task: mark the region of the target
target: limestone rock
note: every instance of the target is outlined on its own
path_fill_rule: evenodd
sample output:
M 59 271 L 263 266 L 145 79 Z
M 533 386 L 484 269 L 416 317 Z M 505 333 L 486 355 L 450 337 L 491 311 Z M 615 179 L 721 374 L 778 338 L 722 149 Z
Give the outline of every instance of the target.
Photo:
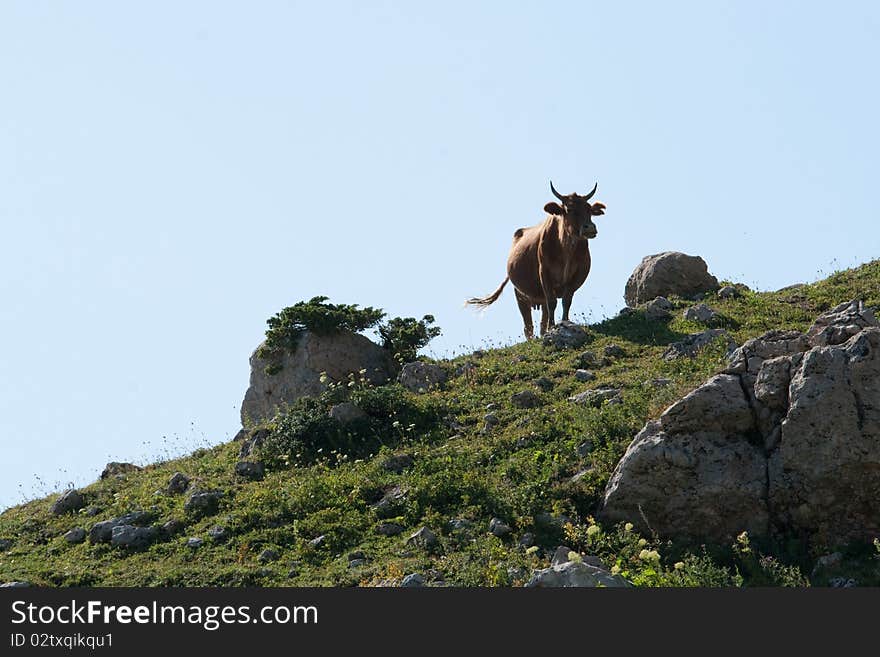
M 70 512 L 77 511 L 85 506 L 85 501 L 82 495 L 79 491 L 73 489 L 67 491 L 60 495 L 50 507 L 50 512 L 55 515 L 62 515 Z
M 333 381 L 344 381 L 352 373 L 357 374 L 363 369 L 367 380 L 374 384 L 383 384 L 389 380 L 394 369 L 393 364 L 388 352 L 362 335 L 346 331 L 323 336 L 307 331 L 301 334 L 294 352 L 285 352 L 277 362 L 259 358 L 260 345 L 250 358 L 250 384 L 241 406 L 241 420 L 243 425 L 248 426 L 271 418 L 281 404 L 287 404 L 306 396 L 317 396 L 326 389 L 326 384 L 321 382 L 322 372 Z M 281 366 L 277 373 L 267 374 L 266 367 Z
M 562 320 L 548 330 L 542 337 L 542 341 L 545 346 L 552 346 L 559 349 L 574 349 L 579 348 L 592 341 L 592 337 L 586 327 L 566 320 Z
M 626 285 L 625 298 L 628 306 L 634 307 L 660 296 L 674 295 L 689 298 L 699 293 L 718 290 L 718 280 L 708 273 L 707 265 L 702 258 L 678 252 L 665 252 L 645 257 L 631 275 Z
M 398 381 L 409 391 L 417 393 L 423 393 L 440 386 L 447 380 L 447 375 L 444 369 L 438 365 L 419 361 L 415 361 L 404 365 L 398 377 Z
M 569 561 L 552 567 L 536 571 L 525 585 L 527 587 L 626 587 L 631 586 L 621 575 L 613 575 L 609 572 L 599 567 L 581 562 Z

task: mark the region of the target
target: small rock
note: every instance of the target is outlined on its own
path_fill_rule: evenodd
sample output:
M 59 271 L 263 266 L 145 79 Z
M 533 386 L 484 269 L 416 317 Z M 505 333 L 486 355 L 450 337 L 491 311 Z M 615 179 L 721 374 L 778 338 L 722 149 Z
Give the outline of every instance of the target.
M 358 558 L 360 559 L 356 559 L 350 560 L 348 564 L 348 568 L 353 569 L 363 566 L 367 563 L 367 559 Z
M 600 362 L 595 353 L 589 351 L 585 351 L 578 355 L 577 359 L 577 364 L 582 368 L 586 368 L 595 367 L 599 366 Z
M 408 390 L 415 393 L 423 393 L 429 390 L 440 387 L 446 380 L 447 376 L 445 370 L 439 365 L 415 361 L 404 365 L 398 377 L 398 381 Z
M 368 417 L 366 413 L 354 403 L 348 402 L 342 402 L 331 407 L 329 411 L 329 416 L 341 424 L 345 425 Z
M 722 329 L 711 329 L 701 333 L 691 334 L 683 340 L 678 342 L 672 343 L 663 354 L 663 360 L 670 361 L 685 357 L 694 357 L 701 350 L 716 340 L 722 339 L 726 341 L 728 352 L 731 353 L 736 349 L 736 344 L 728 333 Z
M 112 546 L 135 550 L 144 548 L 150 545 L 157 537 L 158 532 L 155 527 L 136 527 L 132 525 L 117 525 L 112 529 L 111 542 Z
M 204 542 L 202 538 L 196 537 L 189 537 L 186 542 L 187 547 L 192 549 L 196 549 L 202 546 Z
M 170 478 L 166 488 L 167 492 L 171 494 L 181 494 L 185 492 L 190 483 L 190 479 L 184 474 L 180 472 L 175 472 Z
M 569 321 L 563 320 L 545 332 L 542 337 L 542 341 L 545 346 L 552 346 L 558 349 L 563 349 L 578 348 L 590 342 L 592 338 L 587 328 Z
M 584 441 L 578 445 L 576 449 L 578 456 L 583 458 L 589 455 L 593 450 L 593 445 L 591 441 Z
M 403 471 L 410 468 L 414 465 L 414 458 L 409 454 L 402 453 L 389 456 L 382 464 L 384 470 L 398 474 L 402 474 Z
M 657 388 L 666 387 L 672 384 L 673 380 L 670 378 L 663 377 L 653 378 L 650 382 L 648 382 L 650 386 Z
M 162 525 L 162 531 L 164 535 L 169 537 L 174 535 L 181 531 L 184 527 L 184 523 L 179 520 L 175 519 L 171 519 Z
M 348 561 L 361 560 L 366 560 L 366 554 L 361 550 L 356 550 L 349 553 L 346 557 Z
M 262 563 L 266 563 L 270 562 L 275 561 L 279 558 L 279 553 L 275 550 L 266 548 L 262 551 L 258 557 L 258 561 Z
M 521 547 L 526 548 L 533 546 L 535 543 L 535 536 L 531 531 L 523 533 L 518 542 Z
M 557 566 L 572 561 L 569 557 L 569 553 L 573 551 L 570 547 L 564 546 L 558 546 L 554 552 L 551 562 L 551 566 Z
M 515 445 L 517 449 L 522 449 L 529 446 L 534 436 L 533 434 L 529 434 L 531 435 L 523 436 L 519 437 L 516 442 Z
M 196 516 L 205 516 L 214 514 L 218 511 L 220 500 L 223 496 L 223 492 L 219 490 L 213 490 L 211 491 L 195 491 L 189 496 L 184 505 L 184 510 Z
M 541 404 L 540 399 L 536 393 L 530 390 L 523 390 L 523 391 L 516 393 L 511 396 L 511 401 L 513 405 L 519 408 L 533 408 Z
M 543 392 L 547 392 L 553 389 L 555 385 L 552 380 L 545 376 L 542 376 L 534 381 L 534 386 Z
M 84 512 L 86 516 L 91 517 L 98 516 L 101 512 L 101 508 L 97 506 L 90 506 Z
M 325 543 L 326 539 L 326 535 L 322 534 L 315 538 L 308 541 L 308 545 L 313 548 L 317 548 L 321 546 Z
M 463 531 L 468 529 L 472 526 L 472 522 L 466 519 L 460 519 L 456 518 L 449 521 L 449 527 L 454 531 Z
M 399 486 L 393 486 L 387 490 L 381 499 L 371 506 L 379 519 L 389 519 L 399 515 L 405 502 L 406 492 Z
M 489 532 L 497 537 L 502 538 L 510 534 L 512 530 L 511 530 L 510 526 L 497 517 L 491 519 L 489 526 Z
M 579 471 L 569 479 L 569 483 L 574 484 L 578 482 L 582 479 L 587 475 L 593 471 L 594 467 L 589 467 Z
M 592 372 L 585 369 L 577 369 L 575 372 L 575 379 L 580 382 L 588 382 L 594 380 L 597 376 Z
M 145 511 L 136 511 L 116 518 L 96 523 L 89 529 L 89 542 L 93 544 L 102 543 L 111 543 L 113 532 L 116 527 L 129 525 L 134 526 L 144 525 L 152 519 L 152 514 Z
M 400 585 L 402 587 L 423 587 L 425 583 L 424 577 L 418 573 L 410 573 L 403 578 Z
M 396 523 L 390 522 L 383 522 L 376 526 L 375 533 L 384 536 L 396 536 L 403 532 L 404 527 Z
M 108 477 L 126 474 L 139 471 L 141 470 L 141 468 L 131 463 L 123 462 L 108 462 L 100 476 L 102 480 L 107 479 Z
M 484 416 L 484 420 L 487 428 L 492 427 L 498 424 L 499 420 L 497 416 L 493 413 L 489 413 Z
M 30 583 L 26 581 L 10 581 L 12 582 L 7 582 L 0 584 L 0 588 L 26 588 L 31 587 Z
M 655 298 L 647 303 L 645 307 L 645 315 L 649 320 L 656 321 L 662 321 L 671 319 L 672 315 L 671 311 L 673 307 L 672 303 L 664 297 L 660 296 Z
M 435 534 L 429 529 L 423 526 L 407 538 L 407 544 L 411 544 L 422 548 L 429 549 L 437 545 L 438 540 Z
M 491 402 L 487 404 L 486 403 L 485 410 L 490 411 L 496 410 L 499 408 L 499 404 L 495 402 Z
M 7 551 L 13 545 L 13 541 L 10 539 L 0 539 L 0 552 Z
M 619 575 L 613 575 L 609 572 L 599 567 L 583 562 L 569 561 L 553 567 L 536 571 L 525 587 L 627 587 L 632 585 Z
M 63 538 L 70 544 L 77 544 L 83 542 L 86 538 L 87 534 L 86 530 L 80 527 L 77 527 L 70 530 L 63 535 Z
M 609 388 L 599 388 L 594 390 L 589 390 L 570 397 L 567 399 L 574 403 L 599 407 L 605 402 L 612 404 L 617 404 L 622 402 L 621 393 L 621 389 Z
M 718 313 L 707 305 L 702 303 L 686 309 L 683 314 L 683 318 L 686 320 L 706 324 L 713 323 L 719 319 Z
M 617 358 L 625 356 L 625 350 L 617 344 L 610 344 L 604 348 L 603 352 L 606 357 L 612 357 Z
M 731 299 L 735 298 L 739 296 L 739 292 L 735 287 L 730 285 L 727 285 L 720 288 L 717 293 L 720 298 L 725 299 Z
M 858 586 L 858 583 L 855 579 L 842 577 L 836 577 L 829 580 L 829 585 L 833 588 L 850 588 Z
M 235 464 L 235 474 L 244 478 L 252 480 L 262 480 L 266 471 L 262 462 L 240 461 Z
M 229 533 L 226 527 L 215 525 L 207 531 L 208 536 L 215 542 L 219 543 L 227 539 L 229 535 Z
M 85 505 L 85 501 L 82 495 L 76 489 L 72 489 L 65 492 L 57 498 L 50 508 L 50 512 L 55 515 L 61 515 L 81 509 Z

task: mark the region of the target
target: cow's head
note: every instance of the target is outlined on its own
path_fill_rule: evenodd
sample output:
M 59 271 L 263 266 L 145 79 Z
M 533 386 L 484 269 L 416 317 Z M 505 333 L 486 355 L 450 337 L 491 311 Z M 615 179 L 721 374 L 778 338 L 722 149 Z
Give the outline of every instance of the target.
M 587 195 L 581 196 L 575 193 L 568 195 L 562 195 L 553 187 L 552 180 L 550 184 L 552 193 L 559 199 L 560 203 L 552 202 L 546 204 L 543 209 L 550 214 L 561 216 L 567 222 L 572 226 L 576 235 L 584 239 L 591 239 L 597 237 L 597 229 L 591 217 L 604 214 L 606 206 L 599 202 L 589 203 L 596 191 L 598 184 L 597 182 L 594 187 Z

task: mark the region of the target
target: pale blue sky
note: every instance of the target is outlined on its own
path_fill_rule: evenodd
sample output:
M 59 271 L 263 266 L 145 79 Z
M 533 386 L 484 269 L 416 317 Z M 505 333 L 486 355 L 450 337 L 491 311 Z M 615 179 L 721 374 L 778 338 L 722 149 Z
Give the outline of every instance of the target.
M 490 292 L 502 281 L 512 230 L 541 220 L 550 177 L 564 194 L 600 183 L 596 198 L 608 204 L 592 249 L 593 272 L 574 300 L 573 314 L 594 321 L 619 310 L 626 278 L 644 255 L 670 249 L 701 254 L 717 276 L 770 290 L 880 256 L 877 224 L 880 9 L 870 2 L 533 2 L 302 2 L 73 2 L 4 1 L 0 15 L 0 508 L 62 484 L 91 482 L 109 459 L 140 461 L 230 439 L 238 428 L 238 408 L 247 384 L 249 355 L 262 337 L 266 318 L 284 306 L 322 293 L 335 302 L 379 306 L 396 316 L 434 315 L 445 333 L 433 343 L 436 356 L 520 339 L 521 325 L 511 289 L 482 316 L 461 307 L 465 298 Z

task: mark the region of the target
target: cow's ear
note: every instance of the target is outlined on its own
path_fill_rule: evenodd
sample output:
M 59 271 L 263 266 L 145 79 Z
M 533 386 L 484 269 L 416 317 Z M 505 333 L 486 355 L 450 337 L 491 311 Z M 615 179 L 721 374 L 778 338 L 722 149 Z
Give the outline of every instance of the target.
M 592 204 L 591 209 L 591 214 L 595 216 L 604 215 L 606 207 L 604 203 L 598 202 Z
M 564 211 L 561 205 L 555 202 L 548 202 L 544 207 L 544 211 L 552 215 L 563 215 Z

